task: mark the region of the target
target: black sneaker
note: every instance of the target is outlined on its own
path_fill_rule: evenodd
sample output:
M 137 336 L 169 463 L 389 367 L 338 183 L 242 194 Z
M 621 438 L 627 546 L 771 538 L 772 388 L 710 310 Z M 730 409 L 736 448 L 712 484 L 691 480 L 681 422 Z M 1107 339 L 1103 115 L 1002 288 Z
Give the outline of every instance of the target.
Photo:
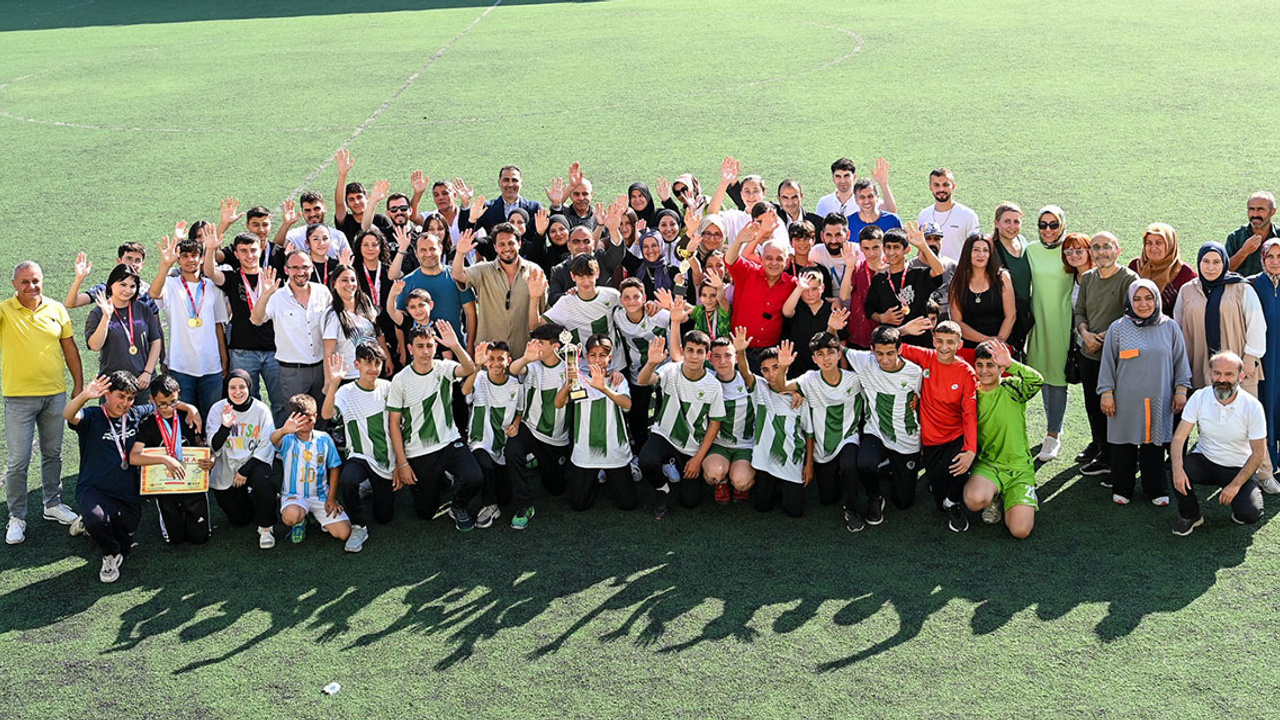
M 465 508 L 459 507 L 452 507 L 451 513 L 457 530 L 461 532 L 470 532 L 474 527 L 474 521 Z
M 1109 489 L 1113 488 L 1113 481 L 1112 477 L 1109 472 L 1107 475 L 1103 477 L 1099 484 L 1104 488 Z
M 844 512 L 844 516 L 847 530 L 852 533 L 860 532 L 864 529 L 866 524 L 860 516 L 854 511 L 847 509 Z
M 1191 534 L 1195 528 L 1203 524 L 1204 520 L 1202 515 L 1199 515 L 1194 518 L 1186 518 L 1180 517 L 1174 522 L 1172 530 L 1173 534 L 1180 536 L 1186 536 Z
M 869 499 L 868 510 L 865 520 L 868 525 L 880 525 L 884 520 L 885 498 L 882 496 L 874 496 Z
M 1088 463 L 1096 458 L 1101 448 L 1096 443 L 1090 442 L 1075 458 L 1076 464 L 1083 464 Z
M 957 504 L 945 509 L 948 517 L 948 526 L 951 531 L 959 533 L 966 532 L 969 528 L 969 522 L 964 512 L 964 508 L 961 504 Z
M 664 520 L 667 514 L 667 506 L 670 492 L 657 492 L 654 505 L 654 514 L 655 520 Z
M 1099 458 L 1095 458 L 1083 466 L 1081 470 L 1082 475 L 1091 476 L 1107 475 L 1109 480 L 1109 476 L 1111 471 L 1109 463 Z

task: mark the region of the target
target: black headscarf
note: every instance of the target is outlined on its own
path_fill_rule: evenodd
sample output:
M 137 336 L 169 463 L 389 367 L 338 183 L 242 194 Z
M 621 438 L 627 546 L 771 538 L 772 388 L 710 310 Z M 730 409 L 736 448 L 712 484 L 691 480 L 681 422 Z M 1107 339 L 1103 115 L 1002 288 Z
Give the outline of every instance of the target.
M 635 210 L 638 220 L 644 221 L 647 229 L 656 229 L 657 211 L 650 189 L 645 182 L 636 182 L 629 186 L 627 197 L 628 199 L 628 207 L 631 207 L 630 203 L 631 191 L 639 191 L 645 199 L 647 204 L 644 210 Z
M 1210 241 L 1203 244 L 1198 253 L 1196 269 L 1201 287 L 1207 299 L 1204 318 L 1206 340 L 1211 355 L 1221 350 L 1221 300 L 1225 286 L 1246 281 L 1244 277 L 1229 270 L 1229 256 L 1225 248 L 1221 243 Z M 1223 271 L 1219 277 L 1212 281 L 1207 280 L 1201 271 L 1200 262 L 1210 251 L 1219 254 L 1222 259 Z

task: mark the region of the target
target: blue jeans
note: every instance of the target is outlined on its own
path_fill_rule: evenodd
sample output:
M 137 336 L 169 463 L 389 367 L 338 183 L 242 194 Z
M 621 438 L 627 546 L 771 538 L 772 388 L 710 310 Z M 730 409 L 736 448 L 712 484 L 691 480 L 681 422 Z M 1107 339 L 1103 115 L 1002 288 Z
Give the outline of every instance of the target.
M 1041 392 L 1047 423 L 1047 432 L 1052 434 L 1061 433 L 1067 405 L 1067 386 L 1055 386 L 1046 384 L 1042 388 Z
M 67 401 L 65 392 L 53 395 L 24 397 L 4 396 L 5 431 L 8 454 L 5 477 L 5 483 L 9 515 L 21 519 L 26 519 L 28 487 L 28 471 L 32 455 L 35 433 L 38 427 L 41 456 L 41 472 L 43 491 L 43 507 L 48 508 L 61 504 L 62 443 L 65 425 L 62 415 Z
M 202 376 L 195 376 L 171 370 L 170 375 L 177 380 L 180 388 L 180 400 L 198 406 L 202 419 L 202 427 L 208 427 L 204 423 L 208 421 L 209 412 L 215 402 L 222 398 L 223 379 L 220 372 Z
M 260 399 L 260 379 L 265 382 L 273 416 L 278 426 L 282 423 L 286 399 L 280 389 L 280 370 L 274 351 L 257 351 L 233 349 L 229 352 L 231 369 L 245 370 L 250 375 L 251 381 L 250 393 L 254 397 Z

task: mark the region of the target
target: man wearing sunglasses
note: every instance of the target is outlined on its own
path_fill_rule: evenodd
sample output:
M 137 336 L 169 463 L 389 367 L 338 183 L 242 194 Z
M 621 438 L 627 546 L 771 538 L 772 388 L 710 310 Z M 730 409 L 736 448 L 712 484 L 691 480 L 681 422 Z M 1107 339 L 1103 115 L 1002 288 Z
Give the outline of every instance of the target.
M 452 275 L 460 291 L 474 291 L 477 309 L 476 338 L 488 342 L 503 340 L 510 346 L 512 358 L 523 356 L 530 336 L 527 320 L 530 300 L 528 286 L 530 272 L 537 269 L 536 265 L 520 255 L 520 243 L 514 227 L 509 223 L 500 223 L 493 228 L 493 244 L 497 255 L 496 259 L 465 266 L 465 257 L 474 246 L 474 234 L 469 232 L 462 234 L 452 264 Z M 545 311 L 547 306 L 543 303 L 537 311 Z

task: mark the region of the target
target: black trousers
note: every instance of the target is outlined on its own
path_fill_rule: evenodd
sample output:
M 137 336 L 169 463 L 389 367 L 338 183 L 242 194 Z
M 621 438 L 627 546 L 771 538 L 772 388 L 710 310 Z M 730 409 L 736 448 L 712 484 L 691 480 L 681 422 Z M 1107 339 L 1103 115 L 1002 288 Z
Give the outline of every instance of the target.
M 780 479 L 766 472 L 757 469 L 755 475 L 755 484 L 751 490 L 752 502 L 758 512 L 770 512 L 780 499 L 783 512 L 790 517 L 802 517 L 806 503 L 806 488 L 803 484 Z
M 511 470 L 512 498 L 514 511 L 518 514 L 531 507 L 533 479 L 540 477 L 544 491 L 557 496 L 564 493 L 566 485 L 565 471 L 570 446 L 556 446 L 545 443 L 533 436 L 526 424 L 522 423 L 517 435 L 508 439 L 504 451 L 508 466 Z
M 447 470 L 453 475 L 455 482 L 452 504 L 455 508 L 466 509 L 471 500 L 481 491 L 483 482 L 478 464 L 464 442 L 458 440 L 437 451 L 407 459 L 417 482 L 409 486 L 416 514 L 421 518 L 431 520 L 440 506 L 444 474 Z
M 95 488 L 87 487 L 78 489 L 77 500 L 84 525 L 89 536 L 105 555 L 128 555 L 141 519 L 141 504 L 126 502 L 103 493 Z
M 854 509 L 857 496 L 859 477 L 857 462 L 859 449 L 859 444 L 849 443 L 840 449 L 835 458 L 825 463 L 815 463 L 815 482 L 817 486 L 819 502 L 824 505 L 832 505 L 843 497 L 845 509 Z
M 161 534 L 167 544 L 202 544 L 208 541 L 210 534 L 210 508 L 207 493 L 185 493 L 176 495 L 160 496 L 156 498 Z
M 363 458 L 350 458 L 342 467 L 339 487 L 343 505 L 352 525 L 367 526 L 367 519 L 360 495 L 360 486 L 365 480 L 369 480 L 372 488 L 373 519 L 380 524 L 390 523 L 394 514 L 394 496 L 392 479 L 380 477 Z
M 1231 468 L 1215 464 L 1199 453 L 1194 452 L 1185 456 L 1182 467 L 1192 483 L 1186 495 L 1174 492 L 1177 499 L 1179 515 L 1184 518 L 1197 518 L 1200 514 L 1199 503 L 1194 490 L 1194 484 L 1202 484 L 1225 488 L 1239 472 L 1241 468 Z M 1251 476 L 1239 490 L 1231 504 L 1232 514 L 1243 523 L 1254 523 L 1263 516 L 1263 500 L 1261 491 L 1255 479 Z
M 968 472 L 958 476 L 952 474 L 949 468 L 956 456 L 963 452 L 964 439 L 963 435 L 940 445 L 922 445 L 922 463 L 927 482 L 935 501 L 936 506 L 941 510 L 944 498 L 955 504 L 960 504 L 963 499 L 963 489 L 968 477 Z
M 629 382 L 632 404 L 631 408 L 625 413 L 629 436 L 633 448 L 637 450 L 643 446 L 649 435 L 650 421 L 649 414 L 655 390 L 654 386 L 648 386 Z
M 1112 492 L 1127 499 L 1133 498 L 1138 471 L 1140 467 L 1144 495 L 1151 499 L 1170 495 L 1165 470 L 1166 445 L 1156 444 L 1111 444 L 1110 476 L 1112 483 Z
M 567 482 L 565 494 L 573 510 L 584 511 L 593 504 L 600 485 L 598 481 L 599 469 L 581 468 L 570 464 L 566 469 Z M 638 504 L 638 498 L 629 466 L 604 469 L 606 482 L 609 487 L 615 507 L 625 511 L 634 510 Z
M 482 505 L 487 506 L 492 505 L 505 506 L 511 504 L 513 495 L 512 486 L 510 464 L 498 464 L 488 452 L 482 449 L 473 449 L 472 453 L 480 467 L 483 480 L 482 495 Z
M 700 478 L 683 478 L 684 467 L 692 457 L 678 450 L 666 439 L 656 434 L 651 434 L 642 448 L 638 458 L 638 463 L 643 477 L 652 487 L 661 492 L 670 492 L 668 480 L 662 471 L 663 466 L 670 460 L 674 460 L 678 471 L 682 477 L 681 482 L 677 483 L 681 506 L 692 509 L 700 504 L 703 493 L 703 483 Z
M 249 525 L 252 521 L 259 527 L 272 527 L 277 520 L 279 505 L 271 478 L 272 466 L 252 458 L 241 467 L 240 473 L 246 477 L 246 482 L 242 485 L 214 491 L 215 500 L 228 519 L 231 525 L 239 527 Z
M 919 469 L 919 455 L 899 453 L 886 448 L 880 439 L 868 433 L 862 435 L 858 455 L 858 473 L 869 498 L 881 495 L 881 477 L 879 466 L 886 457 L 890 462 L 890 499 L 897 509 L 906 509 L 914 503 Z
M 1097 392 L 1097 388 L 1101 366 L 1100 361 L 1089 359 L 1082 354 L 1078 357 L 1083 389 L 1085 407 L 1091 433 L 1091 442 L 1095 444 L 1100 448 L 1098 458 L 1108 464 L 1111 458 L 1111 447 L 1107 440 L 1107 416 L 1102 412 L 1100 402 L 1101 398 Z

